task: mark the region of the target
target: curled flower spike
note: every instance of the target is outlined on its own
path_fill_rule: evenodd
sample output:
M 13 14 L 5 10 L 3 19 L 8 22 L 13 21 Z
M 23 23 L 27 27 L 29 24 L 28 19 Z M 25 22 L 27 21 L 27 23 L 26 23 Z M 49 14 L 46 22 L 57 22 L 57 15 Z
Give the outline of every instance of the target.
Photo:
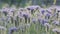
M 34 10 L 36 10 L 40 9 L 40 6 L 36 5 L 37 6 L 33 6 L 25 7 L 32 12 L 31 13 L 32 15 L 34 12 Z
M 56 28 L 52 29 L 52 31 L 58 33 L 56 34 L 60 34 L 60 29 L 59 28 Z
M 35 5 L 31 6 L 28 6 L 27 9 L 29 10 L 34 9 L 32 10 L 36 9 L 39 9 L 41 7 L 37 5 L 33 6 Z
M 45 23 L 44 25 L 46 28 L 46 26 L 50 27 L 50 24 L 49 23 Z
M 56 25 L 60 25 L 59 21 L 58 21 L 54 20 L 56 21 L 51 22 Z
M 51 26 L 49 23 L 44 23 L 44 25 L 47 29 L 47 32 Z

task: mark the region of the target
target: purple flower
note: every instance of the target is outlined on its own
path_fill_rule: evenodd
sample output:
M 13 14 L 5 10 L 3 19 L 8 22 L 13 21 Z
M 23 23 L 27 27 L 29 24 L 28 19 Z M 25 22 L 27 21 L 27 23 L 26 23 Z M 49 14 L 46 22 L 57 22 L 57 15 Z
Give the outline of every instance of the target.
M 45 10 L 42 10 L 41 13 L 44 14 L 45 12 Z
M 11 27 L 10 30 L 12 30 L 16 31 L 18 29 L 15 27 Z
M 28 15 L 27 14 L 23 14 L 23 17 L 28 18 Z
M 29 10 L 39 9 L 41 7 L 37 5 L 34 5 L 32 6 L 27 7 L 28 11 Z
M 5 15 L 6 16 L 7 16 L 9 8 L 2 8 L 2 10 L 1 10 Z
M 25 20 L 25 23 L 27 23 L 28 15 L 27 13 L 23 13 L 23 16 Z
M 44 19 L 42 19 L 41 22 L 42 26 L 43 25 L 46 23 L 48 23 L 48 20 Z
M 11 27 L 10 29 L 9 27 L 9 31 L 8 34 L 12 34 L 13 32 L 18 30 L 19 29 L 15 27 Z
M 46 14 L 45 18 L 48 19 L 49 19 L 51 15 L 50 14 Z
M 28 13 L 23 12 L 23 17 L 29 18 L 30 14 Z
M 30 6 L 26 8 L 29 10 L 31 10 L 31 14 L 35 13 L 34 12 L 34 10 L 40 9 L 40 6 L 36 5 L 34 6 Z
M 28 8 L 26 9 L 31 10 L 31 14 L 33 14 L 34 10 L 33 8 Z
M 29 10 L 35 10 L 32 8 L 26 8 Z

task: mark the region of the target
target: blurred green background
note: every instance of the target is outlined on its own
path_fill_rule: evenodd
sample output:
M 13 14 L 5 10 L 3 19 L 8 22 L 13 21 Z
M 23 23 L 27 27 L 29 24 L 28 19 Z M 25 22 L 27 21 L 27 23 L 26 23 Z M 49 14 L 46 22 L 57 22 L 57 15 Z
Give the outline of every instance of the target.
M 38 5 L 43 6 L 41 5 L 45 6 L 43 5 L 48 6 L 49 5 L 53 5 L 53 4 L 55 0 L 0 0 L 0 7 L 4 4 L 6 3 L 10 5 L 8 6 L 14 5 L 18 7 L 21 6 L 19 7 L 23 7 L 33 5 Z M 59 4 L 60 0 L 56 0 L 56 5 L 60 5 L 60 2 Z

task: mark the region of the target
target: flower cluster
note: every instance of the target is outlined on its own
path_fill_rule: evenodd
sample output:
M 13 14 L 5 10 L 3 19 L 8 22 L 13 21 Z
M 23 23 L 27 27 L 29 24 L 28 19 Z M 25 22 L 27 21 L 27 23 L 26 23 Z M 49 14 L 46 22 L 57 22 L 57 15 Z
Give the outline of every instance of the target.
M 54 24 L 54 26 L 56 25 L 56 26 L 60 26 L 60 22 L 59 21 L 60 21 L 60 18 L 59 17 L 60 17 L 60 9 L 59 9 L 59 6 L 49 7 L 48 8 L 42 8 L 39 6 L 38 5 L 29 6 L 24 8 L 20 8 L 20 7 L 18 8 L 15 7 L 13 8 L 13 7 L 7 7 L 0 9 L 0 13 L 1 15 L 0 16 L 2 16 L 0 17 L 0 23 L 2 21 L 4 26 L 7 28 L 7 24 L 12 23 L 12 24 L 15 24 L 15 27 L 10 29 L 9 31 L 11 31 L 9 33 L 13 31 L 20 29 L 23 30 L 26 26 L 27 28 L 31 26 L 31 24 L 37 24 L 38 23 L 45 27 L 45 26 L 47 27 L 50 28 L 51 25 Z M 24 24 L 24 25 L 21 26 L 20 24 Z M 56 7 L 54 8 L 54 7 Z M 53 20 L 53 21 L 52 20 Z M 25 24 L 26 24 L 26 25 Z

